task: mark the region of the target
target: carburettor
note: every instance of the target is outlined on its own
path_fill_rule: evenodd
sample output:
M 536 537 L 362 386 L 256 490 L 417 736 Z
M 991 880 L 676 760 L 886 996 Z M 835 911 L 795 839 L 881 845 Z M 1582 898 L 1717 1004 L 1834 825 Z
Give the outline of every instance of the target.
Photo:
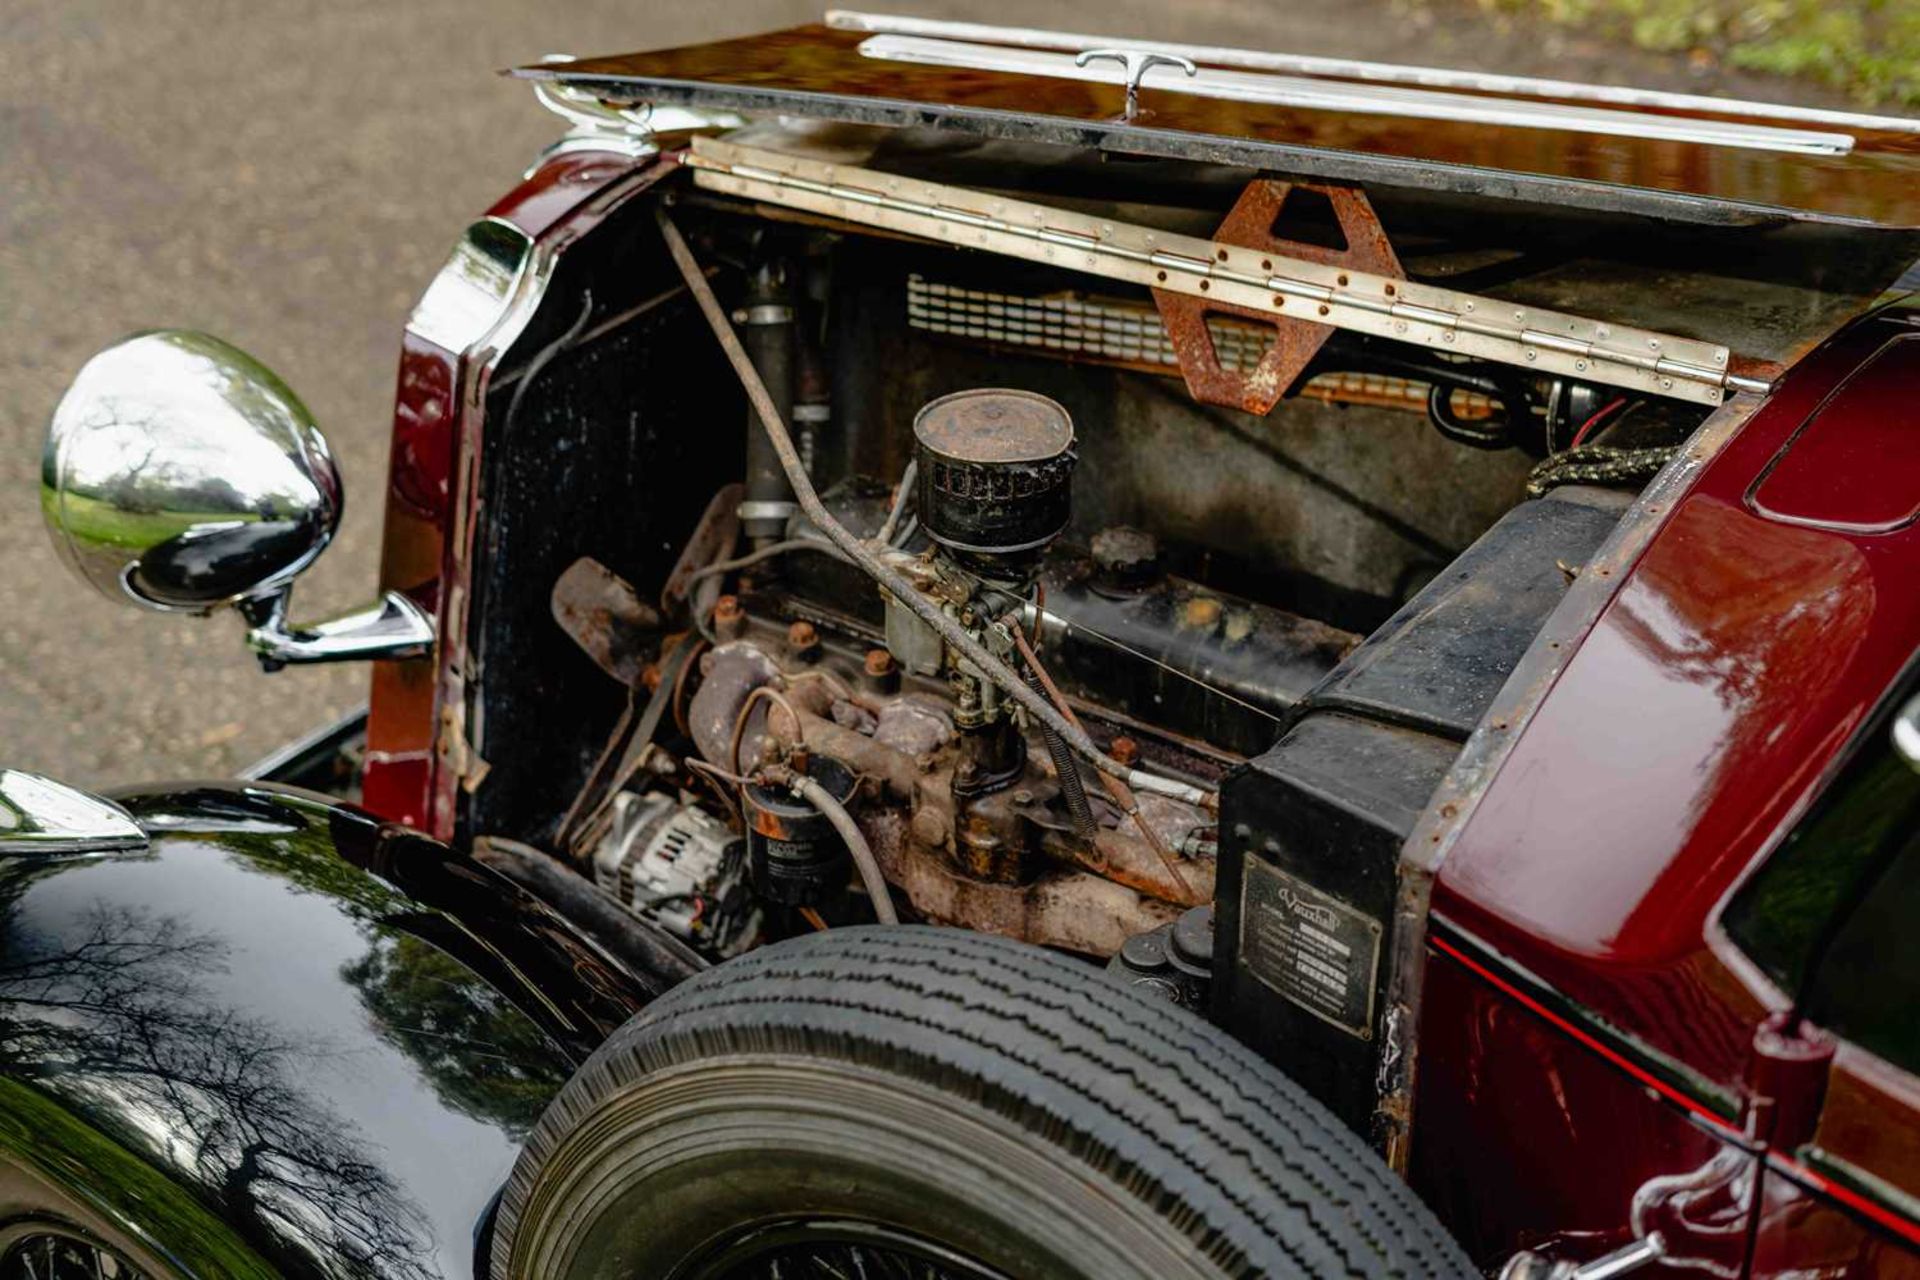
M 947 395 L 925 405 L 914 420 L 916 496 L 921 524 L 934 544 L 928 592 L 994 655 L 1017 666 L 1009 630 L 1032 600 L 1041 555 L 1068 524 L 1075 453 L 1072 421 L 1062 406 L 1045 396 L 1018 390 L 982 388 Z M 963 754 L 954 785 L 963 794 L 979 794 L 1005 787 L 1024 767 L 1024 744 L 1005 694 L 961 655 L 950 652 L 936 632 L 897 600 L 887 600 L 887 648 L 910 672 L 946 676 L 952 684 Z

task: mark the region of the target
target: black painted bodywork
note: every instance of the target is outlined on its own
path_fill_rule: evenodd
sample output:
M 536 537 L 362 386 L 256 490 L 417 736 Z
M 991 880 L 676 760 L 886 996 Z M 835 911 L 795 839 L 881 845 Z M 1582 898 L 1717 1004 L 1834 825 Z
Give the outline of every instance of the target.
M 0 1160 L 20 1165 L 124 1230 L 181 1276 L 381 1277 L 408 1280 L 476 1276 L 492 1201 L 511 1168 L 524 1133 L 579 1063 L 653 992 L 519 887 L 439 844 L 318 796 L 266 784 L 221 784 L 117 795 L 150 837 L 144 851 L 0 859 Z

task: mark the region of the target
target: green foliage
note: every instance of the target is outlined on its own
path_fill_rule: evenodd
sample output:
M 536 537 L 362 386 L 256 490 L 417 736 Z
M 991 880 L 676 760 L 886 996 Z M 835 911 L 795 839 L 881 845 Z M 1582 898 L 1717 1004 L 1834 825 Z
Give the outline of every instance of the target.
M 1557 23 L 1579 26 L 1631 41 L 1642 48 L 1665 52 L 1688 52 L 1748 70 L 1804 78 L 1845 91 L 1866 105 L 1920 107 L 1920 4 L 1912 0 L 1478 0 L 1483 8 L 1511 12 L 1535 12 Z

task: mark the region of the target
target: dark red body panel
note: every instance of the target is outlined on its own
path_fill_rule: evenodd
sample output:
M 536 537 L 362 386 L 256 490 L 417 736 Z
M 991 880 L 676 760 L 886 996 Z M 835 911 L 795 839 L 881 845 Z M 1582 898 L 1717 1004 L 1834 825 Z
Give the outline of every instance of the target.
M 1839 752 L 1912 655 L 1920 633 L 1920 534 L 1908 528 L 1883 535 L 1786 524 L 1753 512 L 1745 497 L 1757 476 L 1838 382 L 1892 338 L 1915 332 L 1920 314 L 1898 310 L 1881 313 L 1841 334 L 1796 368 L 1681 500 L 1547 696 L 1441 870 L 1434 908 L 1580 1005 L 1718 1084 L 1737 1087 L 1754 1026 L 1781 998 L 1749 978 L 1715 930 L 1714 916 L 1728 892 L 1805 808 Z M 1863 504 L 1879 507 L 1885 490 L 1909 492 L 1916 481 L 1913 460 L 1851 476 Z M 1912 403 L 1886 406 L 1914 422 Z
M 1414 1138 L 1414 1178 L 1473 1246 L 1496 1251 L 1549 1237 L 1556 1256 L 1587 1258 L 1623 1242 L 1636 1215 L 1647 1230 L 1648 1201 L 1670 1201 L 1671 1274 L 1905 1276 L 1920 1270 L 1920 1227 L 1897 1202 L 1920 1186 L 1920 1090 L 1909 1076 L 1843 1045 L 1811 1145 L 1792 1138 L 1770 1152 L 1751 1135 L 1755 1031 L 1789 1001 L 1734 949 L 1717 924 L 1726 897 L 1807 810 L 1845 746 L 1913 657 L 1920 634 L 1920 530 L 1900 522 L 1869 533 L 1851 512 L 1886 512 L 1912 500 L 1920 475 L 1911 437 L 1920 430 L 1920 312 L 1892 308 L 1853 326 L 1800 364 L 1682 497 L 1544 698 L 1443 864 L 1436 887 Z M 1882 439 L 1907 437 L 1841 473 L 1796 478 L 1804 509 L 1792 523 L 1760 510 L 1752 497 L 1768 467 L 1834 465 L 1851 433 Z M 1854 1173 L 1903 1174 L 1892 1195 L 1863 1193 L 1807 1153 L 1823 1151 Z M 1870 1087 L 1850 1071 L 1861 1058 L 1878 1068 Z M 1849 374 L 1872 361 L 1868 376 L 1843 395 Z M 1755 1227 L 1723 1235 L 1727 1213 Z M 1452 942 L 1474 938 L 1479 962 Z
M 451 352 L 409 331 L 404 337 L 398 378 L 381 569 L 381 588 L 403 591 L 436 609 L 442 627 L 434 663 L 376 664 L 372 684 L 362 802 L 376 812 L 450 840 L 454 829 L 453 790 L 458 781 L 442 760 L 448 744 L 439 731 L 438 692 L 464 643 L 449 631 L 454 597 L 442 585 L 464 583 L 467 561 L 454 536 L 459 466 L 475 467 L 486 384 L 496 352 Z M 601 214 L 588 207 L 600 193 L 653 162 L 608 152 L 578 151 L 551 156 L 485 214 L 520 229 L 544 253 L 596 226 Z
M 1819 525 L 1867 533 L 1888 533 L 1912 522 L 1920 510 L 1920 431 L 1916 431 L 1910 403 L 1920 371 L 1920 332 L 1892 337 L 1833 392 L 1818 414 L 1782 449 L 1750 491 L 1750 506 L 1771 518 L 1793 523 Z M 1880 483 L 1862 486 L 1857 479 L 1865 474 L 1880 477 Z
M 1663 1176 L 1711 1168 L 1703 1179 L 1729 1188 L 1754 1176 L 1759 1162 L 1724 1127 L 1658 1097 L 1616 1061 L 1573 1038 L 1566 1029 L 1495 984 L 1499 975 L 1443 952 L 1431 958 L 1422 1012 L 1424 1044 L 1411 1181 L 1478 1262 L 1492 1270 L 1517 1248 L 1532 1248 L 1557 1258 L 1589 1258 L 1632 1241 L 1631 1203 L 1637 1190 Z M 1723 1195 L 1723 1202 L 1690 1218 L 1684 1248 L 1692 1258 L 1711 1258 L 1737 1275 L 1745 1245 L 1744 1217 L 1734 1197 Z
M 446 352 L 412 333 L 403 334 L 390 459 L 380 575 L 381 589 L 402 591 L 438 611 L 441 559 L 449 516 L 453 434 L 457 418 L 458 353 Z M 373 669 L 362 796 L 365 806 L 390 819 L 424 829 L 434 735 L 433 700 L 434 670 L 428 663 L 377 663 Z

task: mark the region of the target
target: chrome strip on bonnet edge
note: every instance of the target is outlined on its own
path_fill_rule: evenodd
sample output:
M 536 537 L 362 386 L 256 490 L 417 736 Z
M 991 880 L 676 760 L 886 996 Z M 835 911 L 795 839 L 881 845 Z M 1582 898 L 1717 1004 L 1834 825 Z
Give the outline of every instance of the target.
M 1920 133 L 1920 120 L 1755 101 L 1569 81 L 1155 40 L 1152 50 L 1184 57 L 1203 65 L 1488 94 L 1554 98 L 1620 107 L 1691 111 L 1857 129 Z M 1147 48 L 1147 42 L 1109 36 L 829 9 L 825 21 L 835 29 L 884 34 L 925 36 L 1067 52 L 1110 46 Z
M 858 46 L 863 56 L 880 60 L 1125 85 L 1135 73 L 1141 89 L 1310 110 L 1335 111 L 1518 128 L 1543 129 L 1800 154 L 1839 155 L 1853 150 L 1851 135 L 1693 118 L 1637 114 L 1629 111 L 1254 72 L 1205 68 L 1188 75 L 1185 67 L 1151 66 L 1126 68 L 1058 53 L 916 36 L 875 35 Z
M 457 356 L 464 355 L 499 323 L 532 255 L 532 239 L 517 227 L 499 218 L 486 218 L 471 224 L 417 303 L 406 326 L 409 332 Z
M 146 842 L 145 833 L 121 805 L 38 774 L 18 770 L 0 769 L 0 856 L 95 852 L 142 847 Z

